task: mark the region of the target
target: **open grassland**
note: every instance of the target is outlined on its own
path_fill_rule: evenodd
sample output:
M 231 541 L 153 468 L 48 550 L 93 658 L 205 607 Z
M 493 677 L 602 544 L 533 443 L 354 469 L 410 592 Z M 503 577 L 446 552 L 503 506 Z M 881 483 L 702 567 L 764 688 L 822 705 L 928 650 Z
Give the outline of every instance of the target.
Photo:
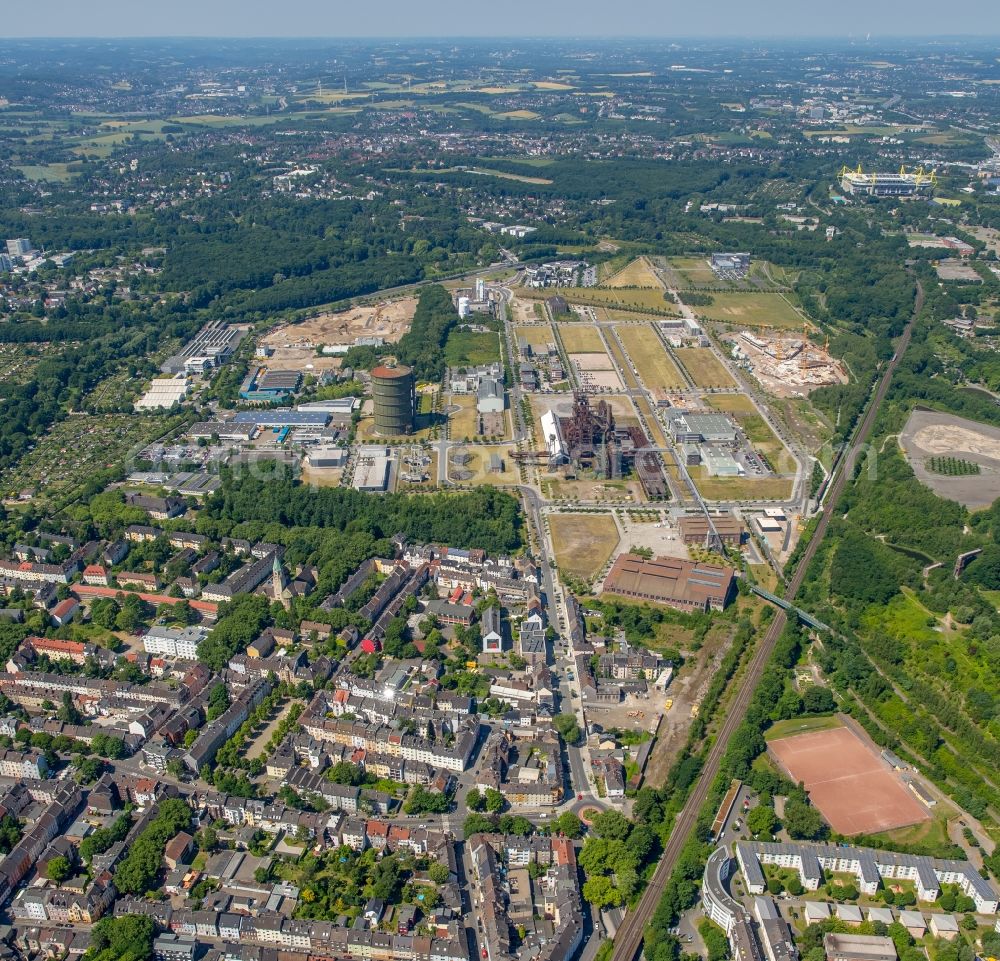
M 674 274 L 680 287 L 696 287 L 713 284 L 717 280 L 715 272 L 711 268 L 706 257 L 673 257 L 668 260 L 669 267 Z
M 609 288 L 650 288 L 660 290 L 664 288 L 645 257 L 639 257 L 604 281 L 602 286 Z
M 667 353 L 658 335 L 650 326 L 628 325 L 621 325 L 616 328 L 616 332 L 645 385 L 650 389 L 661 388 L 667 390 L 675 390 L 685 387 L 685 381 L 678 367 Z
M 597 353 L 607 355 L 603 340 L 599 332 L 595 327 L 585 324 L 562 323 L 557 325 L 561 341 L 566 352 L 570 354 L 583 353 Z
M 782 295 L 773 293 L 712 293 L 712 305 L 695 307 L 697 314 L 708 320 L 742 326 L 757 327 L 768 327 L 785 330 L 802 328 L 806 321 Z
M 618 253 L 607 260 L 603 261 L 597 265 L 597 271 L 598 285 L 603 286 L 605 282 L 627 267 L 632 260 L 631 256 L 625 253 Z
M 588 580 L 594 578 L 608 561 L 618 544 L 619 538 L 618 527 L 610 514 L 551 514 L 548 518 L 558 567 L 572 576 Z
M 702 496 L 707 500 L 734 501 L 763 500 L 787 500 L 792 494 L 793 478 L 771 477 L 710 477 L 703 465 L 688 467 L 689 473 Z
M 624 310 L 612 307 L 598 310 L 599 319 L 614 322 L 639 322 L 654 323 L 661 319 L 656 315 L 634 311 Z
M 870 836 L 879 839 L 890 850 L 900 846 L 904 849 L 910 846 L 933 848 L 941 847 L 952 843 L 948 833 L 948 821 L 943 811 L 936 816 L 913 825 L 874 834 Z
M 498 334 L 493 331 L 478 332 L 461 330 L 454 330 L 449 333 L 444 349 L 445 361 L 450 367 L 461 367 L 478 366 L 501 361 L 501 348 Z
M 505 156 L 501 157 L 484 157 L 478 158 L 484 163 L 489 163 L 499 161 L 535 168 L 541 168 L 550 166 L 555 162 L 554 158 L 545 156 Z
M 841 720 L 835 715 L 827 716 L 812 716 L 792 718 L 778 721 L 771 725 L 765 733 L 765 739 L 774 740 L 798 734 L 816 731 L 830 730 L 842 726 Z
M 15 165 L 15 169 L 19 170 L 27 179 L 32 181 L 67 182 L 75 175 L 69 163 L 52 163 L 50 164 L 31 164 Z
M 450 423 L 450 432 L 451 438 L 457 440 L 467 437 L 475 437 L 478 432 L 478 415 L 476 405 L 476 397 L 472 395 L 452 395 L 449 403 L 459 409 L 449 415 Z
M 539 289 L 523 288 L 517 292 L 520 297 L 542 299 L 558 294 L 570 303 L 602 307 L 615 307 L 626 310 L 653 311 L 665 315 L 676 315 L 676 306 L 666 299 L 663 289 L 585 287 L 580 288 Z
M 805 130 L 804 135 L 808 138 L 841 136 L 848 137 L 890 137 L 898 135 L 905 128 L 895 125 L 845 125 L 837 128 Z
M 675 356 L 698 387 L 705 388 L 726 388 L 736 386 L 731 376 L 710 348 L 680 348 L 675 351 Z
M 550 325 L 546 323 L 537 325 L 515 325 L 514 330 L 515 345 L 522 336 L 534 350 L 544 350 L 548 344 L 556 342 Z

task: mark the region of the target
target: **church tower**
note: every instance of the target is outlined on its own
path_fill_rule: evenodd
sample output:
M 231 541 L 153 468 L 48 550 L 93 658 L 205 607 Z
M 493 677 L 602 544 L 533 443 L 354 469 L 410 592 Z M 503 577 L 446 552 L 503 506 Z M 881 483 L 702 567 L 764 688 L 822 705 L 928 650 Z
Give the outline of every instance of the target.
M 285 593 L 286 581 L 279 556 L 275 553 L 272 571 L 272 589 L 273 599 L 282 603 L 283 606 L 287 611 L 290 607 L 290 602 Z

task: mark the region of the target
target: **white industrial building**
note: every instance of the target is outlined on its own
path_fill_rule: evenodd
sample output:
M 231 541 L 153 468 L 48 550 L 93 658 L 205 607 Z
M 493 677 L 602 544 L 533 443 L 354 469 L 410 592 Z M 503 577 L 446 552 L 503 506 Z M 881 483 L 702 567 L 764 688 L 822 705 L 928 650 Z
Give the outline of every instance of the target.
M 327 446 L 319 446 L 309 450 L 306 456 L 306 461 L 308 466 L 315 469 L 330 468 L 343 468 L 346 464 L 348 453 L 347 449 L 343 447 Z
M 505 406 L 505 390 L 502 378 L 493 376 L 480 377 L 477 393 L 477 410 L 479 414 L 503 413 Z
M 544 444 L 549 454 L 550 464 L 558 464 L 566 459 L 567 452 L 558 419 L 553 411 L 548 411 L 541 416 L 541 425 Z
M 385 492 L 388 487 L 390 463 L 388 448 L 380 446 L 362 446 L 358 451 L 352 486 L 357 490 L 365 492 L 378 493 Z
M 333 415 L 348 416 L 361 407 L 361 397 L 346 397 L 302 403 L 296 406 L 296 411 L 304 411 L 325 412 Z
M 744 473 L 743 469 L 730 452 L 704 445 L 700 449 L 701 461 L 710 476 L 727 477 L 736 477 Z
M 190 382 L 187 377 L 180 375 L 170 377 L 154 378 L 146 392 L 134 405 L 136 410 L 163 409 L 172 407 L 176 403 L 182 402 L 186 397 L 190 388 Z

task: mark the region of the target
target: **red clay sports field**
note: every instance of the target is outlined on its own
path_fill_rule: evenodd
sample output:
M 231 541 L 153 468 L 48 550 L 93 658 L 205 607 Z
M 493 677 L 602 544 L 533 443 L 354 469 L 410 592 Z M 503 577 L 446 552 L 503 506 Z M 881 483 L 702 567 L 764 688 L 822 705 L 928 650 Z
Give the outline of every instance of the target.
M 803 733 L 770 741 L 769 750 L 792 780 L 803 783 L 813 803 L 836 832 L 846 835 L 874 833 L 915 823 L 930 818 L 927 811 L 877 753 L 848 727 Z

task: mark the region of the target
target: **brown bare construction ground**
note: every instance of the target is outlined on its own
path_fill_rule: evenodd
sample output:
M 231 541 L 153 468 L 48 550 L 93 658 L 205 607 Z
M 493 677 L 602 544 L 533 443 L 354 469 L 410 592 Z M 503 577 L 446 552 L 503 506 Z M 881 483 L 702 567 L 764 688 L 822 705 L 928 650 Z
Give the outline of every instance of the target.
M 670 634 L 662 639 L 665 644 L 686 651 L 684 667 L 667 690 L 665 696 L 673 702 L 665 713 L 645 771 L 644 783 L 657 787 L 664 786 L 669 771 L 685 745 L 693 719 L 691 712 L 692 707 L 700 702 L 711 679 L 729 648 L 734 632 L 730 625 L 718 621 L 708 633 L 697 651 L 687 650 L 691 640 L 688 630 L 674 625 Z
M 261 343 L 272 348 L 301 347 L 314 350 L 321 345 L 353 345 L 357 337 L 379 337 L 390 343 L 397 342 L 410 328 L 417 301 L 415 297 L 407 297 L 370 306 L 356 306 L 343 311 L 323 313 L 295 324 L 279 326 L 265 336 Z
M 914 409 L 899 437 L 899 444 L 917 478 L 939 496 L 958 502 L 971 509 L 987 507 L 1000 496 L 1000 429 L 954 415 L 923 409 Z M 927 462 L 933 457 L 951 457 L 979 464 L 980 474 L 952 476 L 931 472 Z
M 277 369 L 289 369 L 311 373 L 340 368 L 341 357 L 321 354 L 318 349 L 326 345 L 354 345 L 358 337 L 378 337 L 389 343 L 395 343 L 409 330 L 416 304 L 416 298 L 410 297 L 373 306 L 360 306 L 334 313 L 323 313 L 298 323 L 281 325 L 268 333 L 261 341 L 261 345 L 271 348 L 273 353 L 268 365 Z
M 613 517 L 609 514 L 554 514 L 548 517 L 553 545 L 559 567 L 574 576 L 586 579 L 594 578 L 608 560 L 618 545 L 619 533 Z

